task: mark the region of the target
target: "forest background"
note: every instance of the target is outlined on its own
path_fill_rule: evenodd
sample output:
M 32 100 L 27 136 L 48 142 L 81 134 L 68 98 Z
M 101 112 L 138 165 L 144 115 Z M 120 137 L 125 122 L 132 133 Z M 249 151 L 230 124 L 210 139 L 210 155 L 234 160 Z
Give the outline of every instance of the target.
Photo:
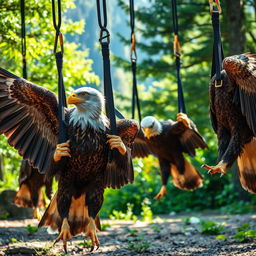
M 202 151 L 198 150 L 195 158 L 191 160 L 204 178 L 204 187 L 192 192 L 178 190 L 169 180 L 168 187 L 168 194 L 165 198 L 156 201 L 152 199 L 161 187 L 161 182 L 157 159 L 152 156 L 146 159 L 134 159 L 135 182 L 119 190 L 106 189 L 105 200 L 101 215 L 107 217 L 115 211 L 122 212 L 132 211 L 136 215 L 140 215 L 143 207 L 147 206 L 155 214 L 167 214 L 173 212 L 215 209 L 228 213 L 240 213 L 254 210 L 256 197 L 242 190 L 237 175 L 236 165 L 223 178 L 208 175 L 206 171 L 199 167 L 204 163 L 215 164 L 217 157 L 217 140 L 210 123 L 209 114 L 209 106 L 208 87 L 210 75 L 213 39 L 208 1 L 178 0 L 178 9 L 180 36 L 180 41 L 182 48 L 182 68 L 181 72 L 188 115 L 196 123 L 199 130 L 206 140 L 209 146 L 209 150 Z M 162 120 L 175 119 L 177 112 L 176 74 L 174 57 L 172 51 L 173 35 L 171 9 L 171 0 L 140 0 L 135 2 L 136 12 L 136 29 L 138 53 L 138 75 L 139 91 L 143 116 L 152 115 Z M 99 46 L 97 42 L 98 31 L 95 7 L 96 2 L 85 3 L 86 1 L 62 0 L 63 22 L 62 29 L 65 39 L 64 81 L 67 93 L 76 86 L 83 85 L 92 86 L 100 88 L 102 81 L 101 59 Z M 54 31 L 52 24 L 51 3 L 47 0 L 26 0 L 26 23 L 27 45 L 28 80 L 43 86 L 56 92 L 57 88 L 57 73 L 53 53 Z M 123 54 L 113 50 L 112 58 L 113 82 L 115 90 L 115 102 L 121 112 L 127 117 L 131 117 L 131 86 L 132 82 L 129 58 L 130 33 L 127 26 L 129 22 L 128 0 L 108 1 L 110 27 L 114 27 L 115 22 L 114 10 L 121 10 L 122 14 L 117 27 L 112 29 L 111 44 L 111 49 L 122 49 Z M 221 29 L 225 56 L 247 52 L 256 53 L 256 0 L 222 0 Z M 0 66 L 16 74 L 21 76 L 22 72 L 20 9 L 19 0 L 0 0 Z M 18 176 L 21 157 L 9 146 L 4 136 L 0 136 L 0 191 L 9 188 L 18 189 Z M 94 9 L 94 15 L 85 15 L 87 8 Z

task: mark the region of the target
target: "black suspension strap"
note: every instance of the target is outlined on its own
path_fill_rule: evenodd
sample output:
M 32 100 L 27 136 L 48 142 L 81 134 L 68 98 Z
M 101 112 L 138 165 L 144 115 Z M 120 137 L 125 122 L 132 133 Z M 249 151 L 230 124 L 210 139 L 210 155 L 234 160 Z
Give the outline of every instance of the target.
M 23 78 L 27 79 L 27 70 L 26 53 L 26 34 L 25 17 L 25 0 L 20 0 L 20 4 L 21 22 L 21 43 L 22 59 L 22 63 L 23 65 L 22 70 L 22 74 Z
M 186 109 L 185 104 L 183 90 L 181 78 L 180 69 L 181 63 L 180 58 L 181 54 L 179 41 L 178 39 L 178 35 L 179 29 L 178 25 L 177 6 L 176 0 L 173 0 L 171 1 L 172 5 L 172 10 L 173 24 L 174 38 L 174 42 L 173 46 L 174 50 L 174 54 L 176 58 L 176 62 L 177 78 L 177 82 L 178 102 L 178 112 L 186 113 Z
M 212 65 L 211 72 L 211 77 L 213 77 L 216 73 L 215 82 L 215 87 L 221 87 L 222 85 L 222 80 L 221 76 L 222 64 L 224 57 L 224 55 L 223 48 L 221 40 L 220 23 L 220 19 L 219 17 L 221 12 L 221 8 L 220 4 L 218 0 L 216 0 L 216 5 L 218 10 L 215 11 L 213 5 L 213 0 L 209 0 L 210 8 L 210 12 L 212 16 L 212 23 L 214 40 L 213 47 Z
M 140 123 L 141 121 L 141 117 L 140 102 L 138 93 L 137 82 L 136 74 L 137 70 L 137 58 L 136 47 L 136 43 L 135 30 L 134 32 L 135 26 L 135 15 L 134 4 L 134 0 L 130 0 L 130 17 L 131 37 L 131 47 L 130 52 L 131 66 L 133 78 L 132 98 L 132 117 L 134 120 L 135 116 L 135 108 L 137 104 L 137 110 Z
M 103 61 L 104 83 L 104 93 L 106 100 L 106 114 L 110 121 L 110 134 L 117 134 L 116 125 L 115 111 L 114 104 L 113 91 L 112 84 L 110 67 L 109 50 L 110 38 L 110 34 L 107 28 L 107 15 L 106 0 L 102 0 L 103 22 L 102 24 L 101 7 L 100 0 L 97 0 L 97 10 L 98 22 L 100 29 L 100 36 L 99 41 L 101 45 L 102 51 Z
M 61 0 L 58 0 L 58 4 L 57 8 L 58 12 L 58 22 L 56 22 L 55 1 L 56 0 L 52 0 L 52 4 L 53 24 L 56 32 L 55 39 L 54 47 L 54 51 L 58 73 L 58 101 L 59 107 L 58 107 L 59 129 L 59 143 L 67 142 L 67 138 L 65 126 L 65 113 L 64 113 L 66 105 L 66 100 L 65 89 L 63 79 L 63 75 L 62 71 L 63 65 L 63 54 L 64 50 L 63 43 L 63 38 L 62 34 L 60 30 L 61 26 Z M 58 41 L 60 45 L 60 50 L 58 53 L 57 51 Z

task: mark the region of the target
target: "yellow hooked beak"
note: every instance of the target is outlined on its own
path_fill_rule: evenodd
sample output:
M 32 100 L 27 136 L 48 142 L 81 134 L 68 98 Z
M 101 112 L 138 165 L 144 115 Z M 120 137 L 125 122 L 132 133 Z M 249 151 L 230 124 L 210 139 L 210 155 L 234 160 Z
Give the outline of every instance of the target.
M 85 101 L 85 99 L 80 98 L 74 93 L 68 97 L 67 100 L 67 104 L 75 104 L 80 103 Z
M 142 128 L 146 138 L 149 139 L 151 137 L 152 129 L 153 128 Z

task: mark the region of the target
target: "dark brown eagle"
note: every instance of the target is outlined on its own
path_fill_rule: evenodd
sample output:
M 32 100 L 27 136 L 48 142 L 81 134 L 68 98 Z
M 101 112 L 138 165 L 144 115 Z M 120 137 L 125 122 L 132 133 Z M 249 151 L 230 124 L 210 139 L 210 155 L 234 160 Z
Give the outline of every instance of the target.
M 193 190 L 201 186 L 203 178 L 195 168 L 182 154 L 186 153 L 193 157 L 195 156 L 195 148 L 207 148 L 207 145 L 197 131 L 195 124 L 188 118 L 186 114 L 180 113 L 177 116 L 177 122 L 170 120 L 161 122 L 151 116 L 144 117 L 141 123 L 142 130 L 138 135 L 133 146 L 133 157 L 145 157 L 152 154 L 158 157 L 162 181 L 162 186 L 160 192 L 153 199 L 158 199 L 166 195 L 166 188 L 169 176 L 171 175 L 172 177 L 173 184 L 177 187 L 184 190 Z
M 209 89 L 210 97 L 210 112 L 213 129 L 217 133 L 218 141 L 218 164 L 214 166 L 203 165 L 211 174 L 218 173 L 225 174 L 227 169 L 231 167 L 237 159 L 240 181 L 244 189 L 256 194 L 256 112 L 256 55 L 246 53 L 225 58 L 223 62 L 222 83 L 222 87 L 215 87 L 215 77 L 212 78 Z
M 57 144 L 59 131 L 57 111 L 58 105 L 55 94 L 44 88 L 22 79 L 15 79 L 8 77 L 8 73 L 1 71 L 0 82 L 0 134 L 4 134 L 8 139 L 9 144 L 16 148 L 20 154 L 42 173 L 46 173 L 49 178 L 58 174 L 58 189 L 40 222 L 38 226 L 49 226 L 53 229 L 57 229 L 60 233 L 56 241 L 63 240 L 65 251 L 68 239 L 77 234 L 84 232 L 86 237 L 90 237 L 92 241 L 92 249 L 99 244 L 96 232 L 96 225 L 98 221 L 98 214 L 103 202 L 104 188 L 108 186 L 118 188 L 134 180 L 131 163 L 131 145 L 138 131 L 138 123 L 131 120 L 122 120 L 117 123 L 117 128 L 120 136 L 109 135 L 109 121 L 103 113 L 104 105 L 104 96 L 94 88 L 84 87 L 76 90 L 67 100 L 67 104 L 75 104 L 75 107 L 66 109 L 65 114 L 66 129 L 69 140 L 61 144 Z M 108 154 L 113 148 L 112 161 L 108 161 Z M 62 157 L 68 157 L 65 165 L 60 161 Z
M 53 177 L 46 179 L 44 174 L 39 173 L 37 169 L 32 167 L 28 160 L 22 160 L 19 176 L 19 189 L 15 196 L 14 203 L 19 206 L 33 208 L 34 210 L 34 217 L 40 220 L 42 216 L 40 210 L 44 210 L 46 205 L 42 189 L 45 185 L 46 196 L 51 200 L 52 190 L 52 185 Z

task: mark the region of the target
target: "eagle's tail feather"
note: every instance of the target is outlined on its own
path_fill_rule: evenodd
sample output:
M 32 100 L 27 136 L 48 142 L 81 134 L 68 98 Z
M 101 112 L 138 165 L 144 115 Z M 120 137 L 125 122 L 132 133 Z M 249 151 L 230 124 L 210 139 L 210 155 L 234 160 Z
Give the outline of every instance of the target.
M 171 165 L 171 174 L 174 186 L 175 186 L 183 190 L 189 190 L 189 191 L 202 187 L 202 183 L 203 179 L 202 177 L 192 164 L 186 159 L 184 157 L 185 163 L 185 170 L 183 174 L 180 173 L 175 165 Z
M 68 223 L 70 227 L 70 231 L 73 236 L 83 232 L 86 232 L 88 223 L 90 221 L 88 213 L 88 208 L 86 205 L 86 200 L 84 192 L 80 197 L 76 198 L 73 195 L 72 198 L 71 204 L 70 206 L 68 219 Z M 50 204 L 46 210 L 38 226 L 40 227 L 44 226 L 48 226 L 53 230 L 57 230 L 60 232 L 62 224 L 62 220 L 57 208 L 57 192 L 52 199 Z M 98 214 L 95 219 L 96 225 L 98 230 L 100 230 L 100 222 Z
M 242 154 L 237 158 L 239 174 L 241 184 L 244 189 L 251 193 L 256 193 L 256 155 L 255 151 L 256 147 L 256 138 L 253 138 L 250 143 L 245 144 Z
M 31 197 L 31 193 L 28 186 L 26 184 L 22 184 L 19 189 L 15 196 L 14 203 L 18 206 L 22 207 L 26 207 L 33 208 L 33 205 Z

